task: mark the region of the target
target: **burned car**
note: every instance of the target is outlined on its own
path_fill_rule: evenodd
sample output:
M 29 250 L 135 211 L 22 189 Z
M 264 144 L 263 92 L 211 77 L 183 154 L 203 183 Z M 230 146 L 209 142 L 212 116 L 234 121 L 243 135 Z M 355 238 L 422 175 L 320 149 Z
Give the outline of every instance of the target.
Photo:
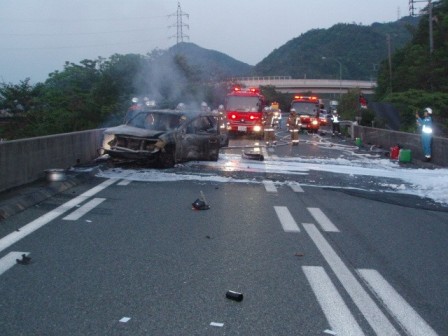
M 105 130 L 102 149 L 102 154 L 108 154 L 112 159 L 129 160 L 150 164 L 155 164 L 159 167 L 164 168 L 173 167 L 176 163 L 193 160 L 217 161 L 219 157 L 220 141 L 220 131 L 217 118 L 211 112 L 166 110 L 153 110 L 149 111 L 143 111 L 137 114 L 125 124 Z

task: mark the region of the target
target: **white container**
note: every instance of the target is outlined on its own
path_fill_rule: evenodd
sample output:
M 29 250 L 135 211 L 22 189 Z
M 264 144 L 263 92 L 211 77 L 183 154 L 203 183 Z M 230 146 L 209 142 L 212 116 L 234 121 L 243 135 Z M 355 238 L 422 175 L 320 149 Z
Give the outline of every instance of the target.
M 51 182 L 58 181 L 62 181 L 66 180 L 66 176 L 65 171 L 64 169 L 47 169 L 49 170 L 45 170 L 47 180 Z

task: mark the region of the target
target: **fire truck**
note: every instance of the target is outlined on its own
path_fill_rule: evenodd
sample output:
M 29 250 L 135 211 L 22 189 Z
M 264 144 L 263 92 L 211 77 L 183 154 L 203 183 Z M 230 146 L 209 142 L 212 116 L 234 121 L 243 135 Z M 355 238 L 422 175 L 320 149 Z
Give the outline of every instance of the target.
M 233 132 L 240 132 L 248 134 L 252 133 L 261 136 L 263 135 L 263 110 L 266 104 L 265 99 L 258 88 L 249 88 L 245 89 L 238 87 L 234 87 L 232 91 L 226 95 L 225 108 L 227 116 L 228 126 L 228 131 Z
M 298 95 L 293 98 L 291 105 L 291 109 L 295 109 L 296 113 L 300 118 L 301 128 L 314 133 L 318 131 L 320 126 L 319 112 L 320 110 L 320 103 L 318 97 L 312 96 L 300 96 Z

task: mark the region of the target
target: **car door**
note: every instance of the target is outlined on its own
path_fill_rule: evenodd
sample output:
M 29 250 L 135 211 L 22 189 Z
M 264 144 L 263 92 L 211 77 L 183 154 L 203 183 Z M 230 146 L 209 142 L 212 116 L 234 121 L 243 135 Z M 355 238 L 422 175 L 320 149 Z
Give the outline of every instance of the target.
M 176 156 L 178 161 L 195 160 L 217 160 L 218 158 L 220 145 L 219 140 L 218 124 L 213 116 L 206 115 L 204 116 L 197 116 L 181 127 L 179 131 L 176 146 Z

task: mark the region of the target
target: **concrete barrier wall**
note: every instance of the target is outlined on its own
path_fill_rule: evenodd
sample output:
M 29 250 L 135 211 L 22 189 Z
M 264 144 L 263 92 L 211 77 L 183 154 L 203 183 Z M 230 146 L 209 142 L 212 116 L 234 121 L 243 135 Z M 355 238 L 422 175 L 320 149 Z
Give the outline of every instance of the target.
M 98 150 L 101 146 L 103 129 L 96 129 L 87 131 L 41 137 L 10 141 L 0 142 L 0 192 L 5 190 L 32 182 L 44 177 L 46 169 L 66 169 L 78 163 L 86 163 L 98 157 Z M 413 159 L 421 160 L 423 156 L 420 135 L 416 134 L 359 126 L 353 126 L 353 137 L 362 138 L 363 144 L 380 146 L 386 149 L 398 144 L 403 148 L 411 150 Z M 448 166 L 448 138 L 434 137 L 433 142 L 433 157 L 432 162 L 441 166 Z
M 98 156 L 98 150 L 101 146 L 103 128 L 87 131 L 63 134 L 9 141 L 4 142 L 0 142 L 0 192 L 15 187 L 29 183 L 45 177 L 45 170 L 50 169 L 66 169 L 78 163 L 85 163 L 90 161 Z
M 424 157 L 422 150 L 421 135 L 419 134 L 408 133 L 368 127 L 354 126 L 354 137 L 361 138 L 363 144 L 380 146 L 387 149 L 398 144 L 403 148 L 411 150 L 412 158 L 418 160 L 422 160 Z M 440 137 L 433 137 L 432 152 L 432 162 L 437 165 L 444 166 L 444 167 L 448 166 L 448 139 Z

